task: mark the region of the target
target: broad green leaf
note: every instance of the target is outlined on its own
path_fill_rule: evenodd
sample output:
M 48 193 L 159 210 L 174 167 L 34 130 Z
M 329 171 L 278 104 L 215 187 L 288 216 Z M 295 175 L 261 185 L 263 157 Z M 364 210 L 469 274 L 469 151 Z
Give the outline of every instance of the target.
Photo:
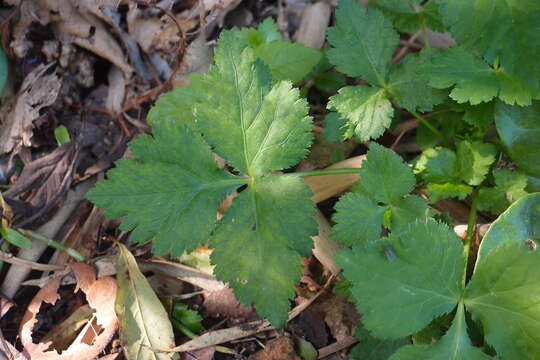
M 368 152 L 366 160 L 362 164 L 360 171 L 360 182 L 363 190 L 376 201 L 388 204 L 400 199 L 414 189 L 416 182 L 412 171 L 407 164 L 403 162 L 402 158 L 390 149 L 384 147 L 376 143 L 372 143 Z
M 192 88 L 184 87 L 178 87 L 164 94 L 159 97 L 155 104 L 150 110 L 147 117 L 148 124 L 152 126 L 160 122 L 167 122 L 171 124 L 185 124 L 189 126 L 194 126 L 195 118 L 193 112 L 194 106 L 197 99 L 196 93 Z
M 273 42 L 261 44 L 260 46 L 256 47 L 254 51 L 256 56 L 263 60 L 263 62 L 269 66 L 274 81 L 289 80 L 294 83 L 301 81 L 318 63 L 321 58 L 321 52 L 299 43 L 293 43 L 286 41 L 273 41 Z
M 497 151 L 494 145 L 477 141 L 473 142 L 467 141 L 462 141 L 457 144 L 457 158 L 461 179 L 466 183 L 473 186 L 481 184 L 485 178 L 492 164 L 494 163 Z
M 445 225 L 430 220 L 411 224 L 406 231 L 391 234 L 388 238 L 365 243 L 350 250 L 341 251 L 335 255 L 336 261 L 344 270 L 344 276 L 354 284 L 351 291 L 357 302 L 357 309 L 362 315 L 362 321 L 366 328 L 376 337 L 386 339 L 397 339 L 418 331 L 430 323 L 434 318 L 453 310 L 460 299 L 462 291 L 461 286 L 465 262 L 463 248 L 457 236 Z M 387 255 L 389 249 L 394 253 L 392 257 Z
M 351 350 L 351 359 L 356 360 L 379 360 L 386 359 L 401 347 L 409 343 L 409 340 L 405 338 L 396 340 L 386 340 L 378 339 L 370 335 L 370 333 L 364 327 L 360 326 L 356 330 L 355 336 L 358 340 L 358 344 Z
M 395 101 L 404 108 L 411 111 L 431 111 L 434 105 L 442 103 L 448 96 L 446 91 L 434 89 L 428 85 L 428 82 L 419 75 L 420 66 L 426 62 L 428 57 L 427 53 L 422 53 L 421 55 L 413 54 L 408 55 L 390 74 L 389 79 L 389 83 L 386 88 L 390 93 Z
M 323 121 L 323 136 L 325 140 L 334 142 L 343 141 L 346 136 L 347 120 L 342 118 L 338 113 L 334 112 L 329 112 L 325 117 Z
M 20 248 L 32 249 L 32 241 L 17 231 L 8 227 L 0 227 L 0 234 L 4 239 L 6 241 Z
M 173 331 L 169 318 L 161 302 L 140 270 L 134 257 L 124 245 L 118 243 L 119 253 L 117 263 L 117 277 L 118 289 L 115 306 L 115 310 L 119 319 L 120 335 L 126 358 L 130 360 L 165 360 L 178 359 L 178 355 L 169 353 L 157 353 L 150 349 L 166 349 L 175 347 Z
M 441 5 L 440 10 L 446 25 L 450 27 L 452 34 L 458 43 L 477 51 L 492 65 L 496 63 L 500 63 L 500 69 L 512 76 L 516 76 L 528 86 L 538 90 L 540 81 L 540 69 L 537 60 L 540 56 L 540 39 L 537 35 L 540 31 L 540 3 L 536 0 L 443 0 L 438 0 Z M 530 104 L 530 90 L 528 95 Z
M 311 190 L 300 178 L 283 176 L 260 178 L 239 194 L 217 228 L 211 240 L 211 245 L 215 247 L 211 261 L 216 264 L 215 273 L 218 278 L 229 283 L 232 287 L 237 298 L 246 306 L 255 303 L 258 313 L 267 318 L 274 326 L 283 326 L 287 318 L 287 311 L 295 294 L 294 282 L 300 279 L 302 264 L 300 255 L 307 257 L 311 256 L 312 240 L 309 238 L 317 233 L 317 225 L 312 218 L 315 214 L 315 208 L 310 199 L 312 195 Z
M 399 40 L 399 35 L 392 27 L 391 22 L 379 11 L 375 9 L 366 10 L 360 2 L 355 0 L 341 0 L 336 11 L 336 26 L 329 29 L 328 34 L 328 40 L 333 47 L 327 53 L 330 61 L 340 71 L 352 77 L 360 77 L 373 84 L 385 85 L 392 55 Z
M 202 95 L 199 103 L 196 108 L 196 115 L 198 126 L 204 134 L 205 138 L 219 155 L 223 157 L 235 168 L 242 173 L 252 176 L 260 176 L 269 172 L 290 167 L 307 154 L 307 149 L 311 143 L 313 135 L 311 131 L 311 117 L 307 116 L 308 106 L 305 100 L 299 98 L 299 91 L 288 82 L 279 82 L 272 87 L 271 77 L 268 69 L 260 60 L 256 61 L 251 48 L 239 50 L 234 37 L 228 31 L 221 34 L 215 54 L 216 65 L 210 68 L 208 76 L 197 84 L 197 89 Z
M 333 221 L 337 224 L 332 228 L 331 237 L 334 239 L 347 246 L 356 245 L 365 241 L 378 239 L 381 233 L 386 207 L 378 205 L 365 195 L 356 193 L 350 193 L 341 197 L 339 201 L 335 206 L 336 213 L 333 217 Z
M 428 209 L 428 204 L 426 200 L 416 195 L 410 195 L 388 205 L 389 210 L 390 208 L 391 224 L 389 231 L 399 231 L 406 228 L 408 224 L 417 220 L 426 218 Z
M 384 90 L 377 87 L 361 86 L 348 86 L 340 89 L 338 93 L 330 98 L 328 105 L 328 109 L 336 109 L 340 116 L 348 120 L 349 124 L 349 128 L 346 133 L 347 138 L 354 134 L 361 141 L 367 141 L 373 138 L 378 138 L 390 126 L 393 115 L 393 110 L 391 102 L 387 98 Z
M 502 141 L 506 147 L 509 155 L 515 163 L 527 173 L 540 178 L 540 101 L 535 101 L 532 105 L 527 107 L 511 106 L 499 103 L 495 107 L 495 121 L 498 133 Z
M 397 351 L 394 355 L 390 357 L 390 360 L 487 360 L 492 358 L 485 354 L 478 348 L 472 346 L 471 341 L 468 335 L 464 307 L 461 302 L 458 306 L 452 325 L 446 334 L 441 340 L 436 343 L 429 345 L 410 345 L 403 347 Z
M 515 202 L 500 216 L 492 224 L 483 239 L 478 254 L 477 263 L 482 262 L 490 252 L 496 248 L 509 244 L 519 244 L 524 245 L 526 241 L 536 241 L 540 240 L 540 193 L 535 193 L 526 196 Z
M 527 186 L 527 177 L 518 171 L 507 169 L 501 169 L 493 172 L 495 186 L 488 188 L 484 187 L 480 189 L 478 196 L 478 207 L 480 210 L 489 211 L 496 214 L 500 214 L 507 209 L 509 205 L 528 194 L 525 190 Z
M 430 183 L 426 186 L 430 195 L 430 200 L 432 203 L 447 198 L 456 198 L 462 200 L 466 198 L 473 190 L 472 186 L 464 184 L 448 183 Z
M 483 326 L 486 340 L 497 352 L 502 359 L 536 359 L 540 351 L 540 287 L 540 272 L 535 270 L 540 267 L 540 252 L 531 250 L 526 246 L 515 244 L 498 247 L 487 254 L 486 258 L 477 265 L 473 276 L 466 289 L 463 300 L 467 309 L 472 315 L 474 320 L 480 322 Z
M 175 257 L 186 251 L 194 250 L 197 245 L 205 242 L 213 229 L 216 218 L 216 210 L 227 195 L 246 181 L 235 177 L 218 167 L 209 148 L 200 135 L 190 130 L 187 126 L 174 123 L 170 126 L 165 122 L 159 122 L 153 129 L 154 133 L 153 137 L 143 134 L 129 145 L 136 159 L 129 158 L 118 161 L 116 167 L 108 172 L 108 180 L 99 182 L 86 197 L 99 206 L 105 208 L 105 215 L 111 218 L 124 218 L 120 227 L 125 231 L 133 230 L 131 237 L 133 241 L 143 242 L 155 238 L 152 249 L 160 254 L 169 252 Z
M 368 5 L 378 7 L 385 15 L 391 19 L 394 25 L 400 32 L 413 33 L 424 29 L 427 27 L 435 31 L 444 31 L 444 27 L 438 11 L 438 6 L 434 1 L 430 1 L 423 5 L 421 0 L 370 0 Z

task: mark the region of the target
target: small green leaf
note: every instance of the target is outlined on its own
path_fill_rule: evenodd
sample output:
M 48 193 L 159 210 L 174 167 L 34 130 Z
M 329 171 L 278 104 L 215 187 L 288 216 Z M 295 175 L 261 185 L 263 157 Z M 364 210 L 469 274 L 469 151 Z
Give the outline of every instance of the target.
M 204 330 L 202 323 L 203 318 L 199 314 L 198 312 L 193 310 L 189 309 L 187 305 L 177 301 L 175 301 L 172 308 L 171 317 L 185 327 L 190 331 L 197 334 Z
M 464 306 L 460 303 L 451 327 L 443 338 L 436 343 L 429 345 L 411 345 L 405 346 L 398 350 L 389 360 L 487 360 L 492 358 L 485 354 L 478 348 L 473 347 L 467 332 L 467 323 L 466 325 Z
M 364 195 L 356 193 L 350 193 L 341 197 L 339 201 L 335 206 L 336 213 L 333 217 L 333 221 L 337 224 L 332 228 L 331 237 L 346 246 L 356 245 L 365 241 L 378 239 L 380 236 L 386 207 L 377 205 L 371 199 Z
M 472 278 L 466 289 L 463 301 L 475 320 L 483 325 L 485 337 L 488 343 L 494 347 L 500 357 L 504 359 L 534 359 L 540 352 L 540 288 L 540 272 L 533 270 L 540 268 L 540 252 L 530 250 L 527 246 L 516 244 L 511 244 L 498 247 L 487 254 L 484 261 L 479 262 Z
M 63 145 L 68 143 L 71 141 L 70 136 L 68 130 L 64 125 L 59 125 L 61 126 L 56 127 L 54 131 L 55 138 L 58 144 L 59 145 Z
M 178 354 L 162 353 L 156 353 L 151 349 L 166 349 L 175 347 L 173 331 L 168 315 L 159 299 L 153 291 L 144 275 L 140 272 L 136 260 L 125 246 L 118 242 L 119 254 L 117 264 L 117 274 L 118 290 L 115 307 L 116 313 L 119 319 L 120 335 L 127 358 L 131 360 L 165 360 L 178 359 Z
M 260 38 L 263 43 L 269 43 L 273 41 L 282 40 L 282 36 L 279 30 L 275 21 L 271 17 L 267 17 L 264 21 L 260 23 L 257 29 Z
M 372 84 L 384 85 L 391 62 L 392 55 L 399 40 L 399 35 L 393 28 L 391 22 L 379 11 L 375 9 L 366 10 L 360 2 L 353 0 L 341 0 L 336 11 L 336 26 L 328 29 L 328 40 L 333 47 L 328 52 L 328 57 L 331 63 L 335 65 L 338 70 L 352 77 L 360 77 Z
M 495 113 L 495 120 L 498 133 L 503 143 L 506 147 L 509 155 L 516 164 L 527 173 L 540 178 L 540 101 L 535 101 L 532 105 L 527 107 L 511 106 L 500 103 L 496 104 Z
M 460 241 L 450 228 L 431 220 L 425 222 L 417 222 L 410 225 L 407 230 L 399 233 L 393 233 L 386 239 L 365 243 L 348 250 L 341 251 L 335 255 L 336 261 L 344 270 L 345 277 L 353 283 L 352 294 L 357 300 L 357 310 L 363 314 L 362 321 L 367 329 L 376 337 L 386 339 L 397 339 L 418 331 L 430 323 L 432 319 L 453 310 L 461 297 L 462 290 L 461 285 L 465 262 L 464 252 Z M 395 259 L 388 259 L 384 251 L 384 246 L 389 246 L 395 255 Z
M 215 249 L 211 256 L 212 262 L 216 264 L 215 273 L 218 278 L 229 283 L 239 301 L 248 306 L 254 303 L 259 314 L 267 318 L 275 326 L 283 326 L 287 318 L 287 312 L 295 293 L 294 283 L 300 279 L 302 264 L 300 256 L 310 257 L 313 244 L 310 238 L 317 233 L 317 227 L 313 218 L 316 208 L 311 200 L 312 192 L 300 178 L 282 176 L 280 177 L 265 177 L 258 179 L 241 192 L 223 218 L 211 239 L 211 244 Z
M 274 81 L 288 80 L 294 83 L 301 81 L 318 63 L 322 56 L 320 51 L 307 47 L 303 44 L 284 41 L 280 40 L 262 44 L 255 48 L 255 55 L 261 59 L 269 66 Z
M 295 337 L 295 345 L 296 351 L 300 357 L 304 360 L 314 360 L 318 359 L 318 353 L 314 346 L 311 343 L 304 339 L 299 337 Z
M 423 151 L 415 166 L 415 172 L 421 174 L 422 178 L 427 182 L 432 183 L 460 182 L 459 169 L 455 152 L 449 149 L 441 147 L 433 148 L 427 149 Z
M 482 262 L 490 252 L 499 247 L 509 244 L 516 244 L 525 245 L 525 241 L 536 241 L 540 240 L 540 193 L 534 193 L 521 198 L 513 204 L 500 216 L 494 221 L 485 235 L 480 246 L 478 254 L 477 263 Z
M 461 179 L 466 183 L 473 186 L 480 185 L 483 181 L 495 159 L 497 152 L 496 148 L 492 144 L 484 143 L 478 141 L 472 142 L 466 141 L 462 141 L 457 144 L 457 160 Z
M 496 214 L 500 214 L 507 209 L 509 205 L 528 194 L 525 190 L 527 183 L 527 177 L 523 174 L 517 171 L 508 169 L 501 169 L 493 172 L 493 176 L 495 181 L 495 186 L 488 188 L 484 187 L 480 189 L 478 196 L 478 207 L 480 210 L 489 211 Z
M 393 108 L 391 103 L 388 99 L 384 90 L 376 87 L 362 86 L 347 86 L 340 89 L 338 93 L 330 98 L 328 104 L 328 109 L 336 109 L 339 114 L 349 122 L 349 129 L 346 133 L 346 137 L 350 137 L 354 134 L 360 141 L 367 141 L 373 138 L 378 138 L 390 126 L 393 115 Z
M 21 234 L 17 231 L 7 227 L 0 227 L 0 235 L 8 242 L 20 248 L 24 248 L 28 249 L 32 248 L 32 241 L 26 237 Z
M 472 186 L 464 184 L 446 183 L 429 183 L 427 187 L 428 191 L 430 195 L 430 200 L 432 203 L 447 198 L 456 198 L 462 200 L 466 198 L 473 190 Z

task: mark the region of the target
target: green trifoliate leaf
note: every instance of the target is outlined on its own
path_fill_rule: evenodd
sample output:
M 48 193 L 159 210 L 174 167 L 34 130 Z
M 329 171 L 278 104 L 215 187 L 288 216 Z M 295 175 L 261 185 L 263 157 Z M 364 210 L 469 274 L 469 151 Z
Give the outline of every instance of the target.
M 346 133 L 346 137 L 350 137 L 354 134 L 361 141 L 367 141 L 373 138 L 378 138 L 390 126 L 393 115 L 393 108 L 391 103 L 388 99 L 384 90 L 378 87 L 360 86 L 347 86 L 340 89 L 338 93 L 330 98 L 328 105 L 328 109 L 336 109 L 340 116 L 348 120 L 349 124 L 349 128 Z
M 429 345 L 411 345 L 405 346 L 398 350 L 389 360 L 487 360 L 492 358 L 484 353 L 478 348 L 473 347 L 467 332 L 467 326 L 465 316 L 464 306 L 460 303 L 451 327 L 443 338 L 439 342 Z
M 423 66 L 422 76 L 428 80 L 430 85 L 438 89 L 453 88 L 449 96 L 459 103 L 469 102 L 473 105 L 489 101 L 497 97 L 510 104 L 526 105 L 531 103 L 531 91 L 518 79 L 500 69 L 493 69 L 486 62 L 460 47 L 454 47 L 433 56 L 428 64 Z
M 457 146 L 457 158 L 461 179 L 466 183 L 473 186 L 481 184 L 483 181 L 495 159 L 497 152 L 496 148 L 492 144 L 484 143 L 477 141 L 473 142 L 465 141 L 460 141 Z
M 462 294 L 461 283 L 465 262 L 463 248 L 458 237 L 446 226 L 429 219 L 428 221 L 411 224 L 407 230 L 399 233 L 393 233 L 386 239 L 366 243 L 349 250 L 338 252 L 335 257 L 338 263 L 344 270 L 345 277 L 353 283 L 352 294 L 357 300 L 358 311 L 363 314 L 362 321 L 365 326 L 376 338 L 397 339 L 418 331 L 430 323 L 432 319 L 453 310 Z
M 216 265 L 215 272 L 218 278 L 228 282 L 233 287 L 235 295 L 244 305 L 255 303 L 258 313 L 267 318 L 276 326 L 283 326 L 287 318 L 287 311 L 290 306 L 289 302 L 295 295 L 294 282 L 300 279 L 302 264 L 300 254 L 307 257 L 311 256 L 312 240 L 309 238 L 317 233 L 317 225 L 312 218 L 315 214 L 314 204 L 310 201 L 311 191 L 299 178 L 282 176 L 258 179 L 238 196 L 211 238 L 211 245 L 216 247 L 212 255 L 212 260 Z
M 540 69 L 537 60 L 540 56 L 540 39 L 537 35 L 540 31 L 540 3 L 536 0 L 509 1 L 505 0 L 451 0 L 439 0 L 441 13 L 445 24 L 450 27 L 452 34 L 458 43 L 477 51 L 492 65 L 498 62 L 501 70 L 513 77 L 517 77 L 529 87 L 533 88 L 523 94 L 528 94 L 528 103 L 530 103 L 531 92 L 538 91 L 540 82 Z M 519 100 L 519 104 L 526 105 Z
M 411 111 L 431 111 L 434 105 L 440 104 L 448 97 L 445 91 L 434 89 L 428 85 L 428 82 L 419 75 L 420 66 L 426 62 L 429 55 L 424 52 L 421 55 L 413 54 L 407 56 L 390 74 L 387 89 L 397 103 L 404 108 Z
M 368 5 L 378 7 L 385 15 L 391 19 L 394 25 L 400 32 L 413 33 L 424 29 L 427 27 L 436 31 L 444 31 L 442 20 L 438 12 L 438 6 L 434 1 L 430 1 L 423 5 L 421 0 L 413 0 L 409 1 L 397 0 L 370 0 Z
M 196 109 L 198 125 L 207 140 L 221 156 L 240 172 L 253 176 L 258 176 L 294 165 L 305 155 L 312 140 L 311 119 L 307 114 L 308 107 L 306 101 L 299 98 L 299 91 L 288 82 L 280 82 L 272 86 L 270 74 L 267 67 L 259 60 L 255 60 L 252 49 L 247 48 L 240 52 L 230 33 L 223 33 L 220 38 L 218 47 L 215 54 L 216 66 L 211 67 L 209 74 L 204 80 L 197 84 L 198 90 L 203 96 Z
M 358 327 L 354 336 L 358 339 L 358 343 L 351 352 L 351 359 L 356 360 L 376 360 L 387 359 L 399 348 L 409 343 L 407 338 L 395 340 L 384 340 L 375 338 L 363 327 Z
M 525 190 L 527 183 L 527 177 L 518 171 L 507 169 L 502 169 L 493 172 L 495 183 L 495 187 L 485 187 L 480 189 L 478 196 L 478 207 L 480 210 L 489 211 L 496 214 L 500 214 L 507 209 L 509 205 L 518 200 L 527 194 Z
M 495 111 L 495 120 L 498 133 L 509 155 L 516 164 L 527 173 L 540 178 L 540 101 L 534 101 L 532 105 L 527 107 L 511 106 L 503 104 L 496 104 Z
M 525 245 L 511 244 L 493 249 L 483 261 L 478 264 L 471 280 L 467 287 L 463 301 L 475 320 L 483 325 L 486 340 L 497 352 L 502 359 L 536 359 L 540 351 L 540 287 L 540 272 L 534 270 L 540 268 L 540 252 L 531 250 Z
M 373 84 L 384 85 L 391 62 L 393 52 L 399 40 L 398 33 L 393 29 L 390 21 L 379 11 L 375 9 L 366 10 L 360 2 L 353 0 L 341 0 L 336 11 L 336 26 L 329 29 L 328 34 L 328 39 L 333 48 L 328 51 L 328 57 L 331 63 L 335 65 L 338 70 L 352 77 L 360 77 Z
M 180 256 L 185 250 L 189 251 L 207 240 L 216 220 L 216 210 L 227 195 L 236 189 L 243 181 L 219 168 L 215 161 L 209 148 L 200 135 L 194 132 L 184 125 L 159 122 L 153 129 L 154 136 L 143 135 L 129 145 L 136 159 L 125 159 L 118 161 L 116 167 L 108 172 L 108 180 L 99 182 L 88 194 L 88 199 L 106 210 L 105 215 L 111 218 L 124 217 L 120 228 L 125 231 L 134 230 L 130 239 L 140 242 L 147 241 L 154 237 L 153 250 L 158 253 L 170 253 L 174 256 Z
M 368 152 L 366 161 L 364 161 L 360 170 L 360 182 L 363 190 L 377 202 L 390 203 L 400 199 L 413 190 L 416 183 L 412 170 L 409 167 L 395 152 L 376 143 L 372 143 Z
M 152 126 L 160 122 L 167 122 L 173 124 L 185 124 L 191 127 L 195 125 L 195 117 L 193 112 L 197 98 L 196 92 L 192 88 L 184 87 L 178 87 L 164 94 L 159 97 L 155 104 L 150 110 L 147 117 L 148 124 Z
M 332 219 L 337 224 L 332 228 L 331 237 L 334 239 L 347 246 L 356 245 L 365 241 L 378 239 L 380 236 L 386 207 L 378 205 L 368 197 L 362 194 L 354 193 L 349 193 L 340 198 L 339 202 L 335 206 L 336 213 Z
M 525 245 L 532 246 L 532 241 L 538 242 L 540 239 L 540 193 L 534 193 L 526 196 L 517 201 L 508 208 L 498 219 L 494 221 L 485 235 L 480 246 L 477 259 L 477 263 L 483 261 L 490 252 L 498 247 L 510 244 Z
M 295 83 L 300 81 L 317 65 L 321 58 L 321 52 L 299 43 L 293 43 L 286 41 L 273 41 L 273 42 L 262 44 L 255 48 L 255 55 L 261 59 L 269 66 L 274 81 L 289 80 Z

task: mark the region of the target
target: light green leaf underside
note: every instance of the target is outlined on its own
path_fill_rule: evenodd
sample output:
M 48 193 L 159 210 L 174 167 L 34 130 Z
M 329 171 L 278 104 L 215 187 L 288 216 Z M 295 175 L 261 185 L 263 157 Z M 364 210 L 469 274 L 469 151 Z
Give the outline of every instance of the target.
M 322 57 L 321 52 L 298 43 L 293 43 L 286 41 L 273 41 L 273 42 L 262 44 L 255 48 L 255 55 L 263 60 L 263 62 L 269 66 L 274 81 L 289 80 L 294 83 L 301 81 L 318 63 Z
M 352 77 L 360 77 L 373 84 L 384 85 L 392 55 L 399 40 L 398 33 L 392 28 L 392 24 L 379 10 L 373 9 L 366 10 L 360 2 L 353 0 L 341 0 L 336 11 L 336 26 L 329 29 L 328 34 L 328 40 L 333 47 L 327 53 L 330 62 L 335 65 L 338 70 Z
M 310 189 L 300 178 L 281 176 L 277 177 L 260 178 L 239 194 L 217 228 L 211 240 L 211 244 L 215 249 L 212 255 L 212 262 L 216 264 L 215 272 L 218 278 L 229 283 L 233 289 L 236 297 L 246 306 L 255 303 L 258 314 L 268 318 L 274 326 L 283 326 L 287 318 L 287 312 L 290 306 L 289 302 L 295 295 L 294 282 L 300 279 L 302 264 L 300 255 L 307 257 L 311 256 L 312 240 L 309 238 L 317 233 L 317 226 L 312 218 L 315 214 L 315 208 L 310 199 L 312 194 Z
M 465 292 L 464 301 L 467 309 L 472 315 L 474 320 L 479 322 L 483 325 L 485 337 L 488 343 L 494 347 L 500 357 L 504 359 L 537 359 L 540 352 L 540 280 L 540 274 L 537 270 L 540 266 L 540 253 L 536 251 L 530 251 L 528 247 L 516 243 L 496 248 L 489 253 L 484 260 L 478 264 L 472 279 Z
M 411 345 L 405 346 L 398 350 L 389 360 L 487 360 L 492 358 L 484 353 L 478 348 L 473 347 L 467 332 L 467 325 L 465 319 L 464 305 L 460 303 L 459 305 L 451 327 L 441 340 L 434 344 L 428 345 Z
M 520 80 L 501 69 L 495 70 L 489 66 L 486 62 L 460 47 L 453 47 L 433 56 L 430 61 L 422 67 L 422 77 L 426 78 L 431 86 L 440 89 L 453 87 L 450 97 L 460 103 L 469 102 L 474 105 L 489 101 L 497 97 L 510 104 L 527 105 L 531 103 L 532 96 L 531 90 Z
M 527 240 L 536 241 L 540 240 L 540 193 L 534 193 L 521 198 L 513 204 L 500 216 L 494 221 L 485 235 L 480 246 L 477 261 L 479 263 L 485 260 L 487 255 L 496 248 L 509 244 L 524 245 Z
M 339 114 L 349 122 L 349 128 L 346 133 L 347 138 L 354 134 L 361 141 L 367 141 L 373 138 L 378 138 L 390 126 L 393 115 L 393 110 L 391 102 L 388 99 L 384 90 L 377 87 L 361 86 L 347 86 L 340 89 L 338 93 L 330 98 L 328 105 L 328 109 L 336 109 Z
M 376 143 L 371 143 L 366 160 L 362 164 L 360 171 L 360 178 L 359 182 L 363 191 L 378 202 L 382 202 L 388 204 L 400 199 L 413 190 L 416 183 L 413 173 L 407 164 L 403 162 L 402 158 L 390 149 L 384 147 Z
M 124 217 L 120 228 L 126 231 L 133 230 L 131 237 L 132 241 L 143 242 L 154 238 L 153 250 L 158 253 L 170 253 L 174 256 L 179 256 L 185 251 L 194 250 L 196 246 L 206 241 L 216 222 L 216 210 L 227 195 L 241 185 L 244 181 L 226 172 L 218 167 L 209 148 L 200 135 L 194 132 L 184 125 L 175 124 L 170 126 L 165 122 L 153 126 L 154 136 L 144 135 L 129 144 L 136 159 L 125 159 L 118 161 L 116 168 L 107 172 L 108 180 L 99 182 L 88 194 L 87 198 L 105 210 L 105 215 L 111 218 Z
M 351 292 L 357 300 L 358 311 L 363 314 L 362 321 L 366 328 L 376 337 L 386 339 L 396 339 L 420 330 L 430 323 L 433 318 L 452 311 L 461 297 L 461 282 L 465 261 L 462 247 L 459 238 L 446 226 L 429 219 L 428 221 L 411 224 L 407 230 L 398 234 L 392 233 L 388 238 L 371 242 L 337 253 L 335 257 L 337 262 L 344 270 L 345 277 L 354 284 Z M 390 247 L 394 257 L 386 256 L 384 246 Z
M 492 64 L 497 58 L 501 67 L 505 72 L 520 79 L 537 92 L 539 88 L 540 76 L 540 68 L 537 60 L 540 56 L 540 37 L 536 34 L 540 33 L 540 3 L 536 0 L 458 0 L 446 1 L 438 0 L 441 4 L 441 12 L 444 22 L 450 27 L 452 34 L 458 43 L 477 51 Z M 530 94 L 531 90 L 525 92 Z
M 253 176 L 260 176 L 272 171 L 290 167 L 307 154 L 307 149 L 312 142 L 311 117 L 307 116 L 308 106 L 304 99 L 300 99 L 298 89 L 293 88 L 290 82 L 279 82 L 273 86 L 268 68 L 261 60 L 255 60 L 252 48 L 246 48 L 242 51 L 242 46 L 235 43 L 235 35 L 225 31 L 220 37 L 215 55 L 216 66 L 211 67 L 208 76 L 193 84 L 202 97 L 196 109 L 196 118 L 205 138 L 215 150 L 240 172 Z
M 391 93 L 393 98 L 399 105 L 408 110 L 413 111 L 431 111 L 434 105 L 442 103 L 448 96 L 446 91 L 435 89 L 428 85 L 428 81 L 421 77 L 419 73 L 423 64 L 429 59 L 427 54 L 421 53 L 421 55 L 413 54 L 408 55 L 390 74 L 387 89 Z
M 175 347 L 173 330 L 168 316 L 161 302 L 152 289 L 146 278 L 140 271 L 134 257 L 123 244 L 118 243 L 119 251 L 117 263 L 117 276 L 118 290 L 115 305 L 115 310 L 119 319 L 120 335 L 127 358 L 131 360 L 165 360 L 178 359 L 178 354 L 158 353 L 150 349 L 166 349 Z
M 525 172 L 536 177 L 540 177 L 540 101 L 534 101 L 531 106 L 524 107 L 512 106 L 500 103 L 495 106 L 495 121 L 498 133 L 512 160 Z

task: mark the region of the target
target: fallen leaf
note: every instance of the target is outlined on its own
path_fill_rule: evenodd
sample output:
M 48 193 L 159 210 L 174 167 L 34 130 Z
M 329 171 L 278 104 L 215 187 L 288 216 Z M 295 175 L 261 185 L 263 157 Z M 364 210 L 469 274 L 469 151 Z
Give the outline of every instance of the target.
M 249 360 L 301 360 L 301 358 L 295 353 L 293 340 L 287 337 L 280 337 L 267 342 L 265 349 L 261 350 L 253 355 L 249 357 Z
M 178 354 L 156 353 L 151 349 L 166 349 L 175 347 L 173 330 L 167 314 L 161 302 L 140 270 L 134 257 L 124 245 L 118 243 L 119 253 L 117 264 L 118 296 L 116 302 L 116 311 L 120 321 L 120 336 L 123 342 L 123 346 L 126 357 L 131 360 L 143 360 L 150 359 L 159 360 L 178 359 Z
M 34 343 L 32 337 L 33 328 L 37 321 L 37 315 L 43 303 L 54 304 L 60 298 L 58 291 L 62 276 L 54 277 L 37 293 L 28 306 L 23 317 L 19 331 L 20 339 L 26 353 L 31 359 L 40 360 L 44 359 L 71 360 L 80 360 L 83 353 L 85 359 L 92 359 L 98 356 L 109 343 L 116 331 L 118 323 L 114 310 L 114 301 L 117 289 L 115 280 L 109 276 L 96 279 L 95 269 L 85 263 L 72 263 L 68 265 L 74 273 L 77 280 L 75 292 L 81 289 L 85 294 L 89 305 L 95 312 L 92 320 L 87 323 L 68 348 L 60 354 L 55 350 L 49 350 L 52 344 L 51 342 Z
M 19 91 L 13 108 L 7 114 L 5 105 L 0 113 L 0 121 L 2 124 L 0 127 L 0 154 L 10 152 L 18 146 L 24 146 L 29 147 L 32 145 L 31 140 L 32 135 L 33 121 L 40 117 L 40 111 L 45 107 L 52 105 L 55 101 L 58 95 L 62 82 L 56 72 L 51 70 L 53 63 L 46 65 L 42 64 L 29 73 L 24 80 Z

